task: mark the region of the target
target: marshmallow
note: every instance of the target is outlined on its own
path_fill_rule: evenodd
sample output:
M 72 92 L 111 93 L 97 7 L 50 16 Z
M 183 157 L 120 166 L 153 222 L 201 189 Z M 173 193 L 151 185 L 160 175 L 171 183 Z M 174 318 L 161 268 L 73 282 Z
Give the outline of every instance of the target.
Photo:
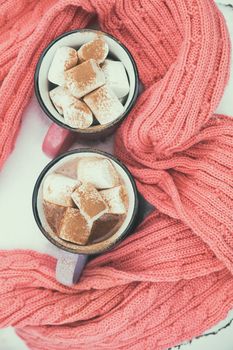
M 85 103 L 79 100 L 72 96 L 68 88 L 60 86 L 50 91 L 50 96 L 53 103 L 59 113 L 64 115 L 64 120 L 67 125 L 74 128 L 78 128 L 82 129 L 87 128 L 92 124 L 93 120 L 93 116 L 91 111 Z
M 93 122 L 93 117 L 92 113 L 86 104 L 81 101 L 77 101 L 64 110 L 64 117 L 65 123 L 71 127 L 76 128 L 84 129 L 89 127 Z
M 59 232 L 59 237 L 64 240 L 78 244 L 83 245 L 87 244 L 91 232 L 91 228 L 89 225 L 87 221 L 81 214 L 79 210 L 75 208 L 67 208 L 62 220 Z
M 129 83 L 125 68 L 122 62 L 118 61 L 109 60 L 105 60 L 104 65 L 103 63 L 102 69 L 105 75 L 105 79 L 108 86 L 109 85 L 115 93 L 116 95 L 119 99 L 125 96 L 129 93 Z
M 77 165 L 78 159 L 76 158 L 67 161 L 57 168 L 56 167 L 55 173 L 58 174 L 69 177 L 73 179 L 77 179 Z
M 65 109 L 71 105 L 78 101 L 75 97 L 73 97 L 68 88 L 67 88 L 63 86 L 59 86 L 49 92 L 50 97 L 55 107 L 61 115 L 62 114 L 63 114 Z
M 117 172 L 111 161 L 105 158 L 100 158 L 94 157 L 96 158 L 83 158 L 78 161 L 77 172 L 77 177 L 79 181 L 91 183 L 93 185 L 98 189 L 105 189 L 117 186 L 119 183 L 119 177 Z
M 59 228 L 61 223 L 61 221 L 66 209 L 66 207 L 59 205 L 47 202 L 48 201 L 43 201 L 43 208 L 46 219 L 48 224 L 54 233 L 56 234 L 59 232 Z
M 110 87 L 105 85 L 92 92 L 84 97 L 84 101 L 88 106 L 91 110 L 101 125 L 107 124 L 112 122 L 122 115 L 124 111 L 124 107 L 118 99 L 117 97 Z
M 114 214 L 125 214 L 126 212 L 126 198 L 127 198 L 124 187 L 122 186 L 118 186 L 116 187 L 100 191 L 100 193 L 102 197 L 107 204 L 109 209 L 109 213 Z
M 58 48 L 54 56 L 48 72 L 48 80 L 53 83 L 57 85 L 65 85 L 64 72 L 67 70 L 75 66 L 78 62 L 78 55 L 76 50 L 72 48 L 68 47 L 61 47 L 59 48 Z
M 105 83 L 105 78 L 103 72 L 98 65 L 95 60 L 91 59 L 65 72 L 65 82 L 72 95 L 78 98 L 80 98 L 101 86 Z
M 110 237 L 119 229 L 123 222 L 124 217 L 121 215 L 117 215 L 106 213 L 93 223 L 93 224 L 89 241 L 94 242 L 98 242 L 106 239 Z
M 78 181 L 58 174 L 50 174 L 46 176 L 46 177 L 43 184 L 43 199 L 51 203 L 60 205 L 68 207 L 73 207 L 74 205 L 73 200 L 72 202 L 71 194 L 77 186 L 78 185 Z
M 97 61 L 98 64 L 103 63 L 108 54 L 109 50 L 108 44 L 105 41 L 102 37 L 97 37 L 97 38 L 81 46 L 79 50 L 78 51 L 78 55 L 81 62 L 86 61 L 90 59 L 93 59 Z
M 72 194 L 72 198 L 75 203 L 79 209 L 81 214 L 90 222 L 92 222 L 96 220 L 108 211 L 106 203 L 104 201 L 99 193 L 93 185 L 89 183 L 82 183 Z

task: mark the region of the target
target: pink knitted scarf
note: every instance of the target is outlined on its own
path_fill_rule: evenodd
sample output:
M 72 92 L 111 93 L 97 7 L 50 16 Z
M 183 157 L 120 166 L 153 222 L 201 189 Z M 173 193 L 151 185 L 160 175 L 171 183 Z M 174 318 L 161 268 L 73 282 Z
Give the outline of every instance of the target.
M 13 326 L 32 350 L 94 350 L 105 349 L 162 350 L 199 334 L 226 316 L 227 311 L 233 306 L 233 133 L 233 121 L 226 117 L 214 114 L 227 82 L 230 52 L 229 41 L 224 21 L 212 0 L 0 0 L 0 162 L 2 166 L 12 150 L 24 110 L 33 92 L 33 76 L 40 53 L 51 40 L 65 31 L 88 26 L 97 14 L 101 28 L 119 38 L 129 49 L 136 60 L 145 90 L 138 100 L 136 106 L 119 130 L 116 139 L 116 153 L 127 165 L 135 177 L 139 191 L 158 209 L 147 218 L 134 235 L 130 236 L 115 250 L 99 257 L 88 264 L 80 282 L 72 288 L 65 287 L 56 282 L 54 275 L 55 259 L 30 251 L 0 251 L 0 327 Z

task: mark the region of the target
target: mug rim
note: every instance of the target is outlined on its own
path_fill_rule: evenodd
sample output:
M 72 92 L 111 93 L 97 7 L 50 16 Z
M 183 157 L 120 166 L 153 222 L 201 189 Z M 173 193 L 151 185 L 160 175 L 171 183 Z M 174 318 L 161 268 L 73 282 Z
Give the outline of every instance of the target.
M 40 106 L 44 112 L 53 122 L 62 127 L 68 130 L 82 134 L 93 134 L 101 132 L 109 129 L 113 127 L 117 124 L 125 119 L 132 109 L 137 99 L 139 91 L 139 75 L 137 66 L 135 61 L 132 55 L 126 46 L 120 41 L 116 38 L 110 34 L 103 31 L 92 29 L 85 28 L 81 29 L 77 29 L 70 31 L 64 33 L 52 40 L 42 52 L 36 66 L 36 69 L 34 75 L 34 89 L 37 100 Z M 52 46 L 57 42 L 68 35 L 81 32 L 87 32 L 102 33 L 110 38 L 120 45 L 127 54 L 131 62 L 133 69 L 135 77 L 135 86 L 132 97 L 126 110 L 116 119 L 112 122 L 102 126 L 99 130 L 95 126 L 84 129 L 70 127 L 70 126 L 57 119 L 48 109 L 41 95 L 39 85 L 39 77 L 41 65 L 44 58 L 47 53 Z
M 79 148 L 63 153 L 49 162 L 42 170 L 39 175 L 34 186 L 32 197 L 32 207 L 33 215 L 38 227 L 42 233 L 52 244 L 56 246 L 60 249 L 74 254 L 93 255 L 100 254 L 110 250 L 116 245 L 121 242 L 130 231 L 133 227 L 136 220 L 139 207 L 139 203 L 138 192 L 135 181 L 132 175 L 128 169 L 118 158 L 107 152 L 96 149 L 90 148 Z M 108 246 L 102 249 L 97 249 L 91 252 L 79 252 L 78 249 L 74 249 L 64 246 L 55 240 L 45 229 L 41 221 L 37 206 L 37 202 L 38 194 L 41 184 L 45 176 L 50 169 L 58 162 L 62 159 L 73 154 L 77 154 L 79 153 L 92 153 L 99 154 L 108 158 L 116 162 L 123 170 L 126 174 L 132 186 L 134 197 L 134 205 L 132 215 L 128 224 L 124 231 Z M 79 247 L 78 243 L 76 247 Z M 89 247 L 92 247 L 90 243 Z

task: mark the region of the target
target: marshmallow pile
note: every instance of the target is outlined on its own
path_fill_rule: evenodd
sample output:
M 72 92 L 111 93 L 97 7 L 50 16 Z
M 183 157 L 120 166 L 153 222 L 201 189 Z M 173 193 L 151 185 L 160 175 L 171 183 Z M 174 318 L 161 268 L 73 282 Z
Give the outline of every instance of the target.
M 124 185 L 119 175 L 111 161 L 107 158 L 93 157 L 85 157 L 77 159 L 72 163 L 67 163 L 69 168 L 66 174 L 72 174 L 72 177 L 65 176 L 66 164 L 61 167 L 61 172 L 57 168 L 56 172 L 48 174 L 43 183 L 43 206 L 46 219 L 52 231 L 62 239 L 74 243 L 81 245 L 85 245 L 96 240 L 102 240 L 106 238 L 106 234 L 115 233 L 122 223 L 126 215 L 128 198 Z M 76 166 L 76 176 L 73 176 L 73 170 Z
M 95 39 L 81 46 L 77 52 L 74 48 L 68 47 L 62 47 L 58 48 L 53 58 L 48 74 L 48 80 L 52 83 L 58 86 L 49 92 L 52 101 L 59 114 L 64 117 L 64 123 L 73 128 L 77 128 L 84 129 L 97 124 L 104 125 L 112 122 L 122 115 L 124 108 L 122 102 L 129 92 L 129 83 L 125 68 L 122 62 L 106 59 L 109 53 L 109 47 L 102 36 L 97 36 Z

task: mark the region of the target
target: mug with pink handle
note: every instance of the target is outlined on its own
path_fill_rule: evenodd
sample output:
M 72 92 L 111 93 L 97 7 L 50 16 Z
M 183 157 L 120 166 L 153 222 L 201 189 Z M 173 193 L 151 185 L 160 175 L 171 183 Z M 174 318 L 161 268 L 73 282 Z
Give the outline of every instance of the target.
M 45 113 L 53 122 L 44 140 L 43 146 L 43 150 L 48 156 L 53 158 L 69 148 L 75 140 L 97 140 L 102 139 L 113 133 L 127 116 L 133 107 L 136 101 L 138 95 L 139 87 L 138 73 L 136 64 L 128 49 L 120 42 L 115 38 L 109 34 L 91 29 L 79 29 L 70 32 L 64 33 L 49 44 L 42 54 L 37 65 L 34 80 L 35 93 L 38 101 L 41 107 Z M 120 101 L 122 105 L 122 110 L 119 116 L 110 122 L 103 124 L 98 123 L 95 117 L 92 125 L 87 128 L 75 128 L 69 125 L 65 121 L 64 116 L 61 115 L 51 99 L 51 92 L 56 86 L 48 80 L 48 74 L 56 52 L 59 48 L 68 47 L 78 50 L 82 45 L 95 39 L 97 35 L 102 37 L 109 47 L 109 52 L 107 57 L 108 61 L 115 61 L 122 63 L 127 77 L 129 89 L 127 93 L 124 97 L 120 97 Z M 108 81 L 106 85 L 112 85 L 114 89 L 115 81 Z M 118 96 L 122 96 L 121 91 L 118 91 Z M 114 65 L 111 69 L 114 75 Z M 121 89 L 120 83 L 117 89 Z

